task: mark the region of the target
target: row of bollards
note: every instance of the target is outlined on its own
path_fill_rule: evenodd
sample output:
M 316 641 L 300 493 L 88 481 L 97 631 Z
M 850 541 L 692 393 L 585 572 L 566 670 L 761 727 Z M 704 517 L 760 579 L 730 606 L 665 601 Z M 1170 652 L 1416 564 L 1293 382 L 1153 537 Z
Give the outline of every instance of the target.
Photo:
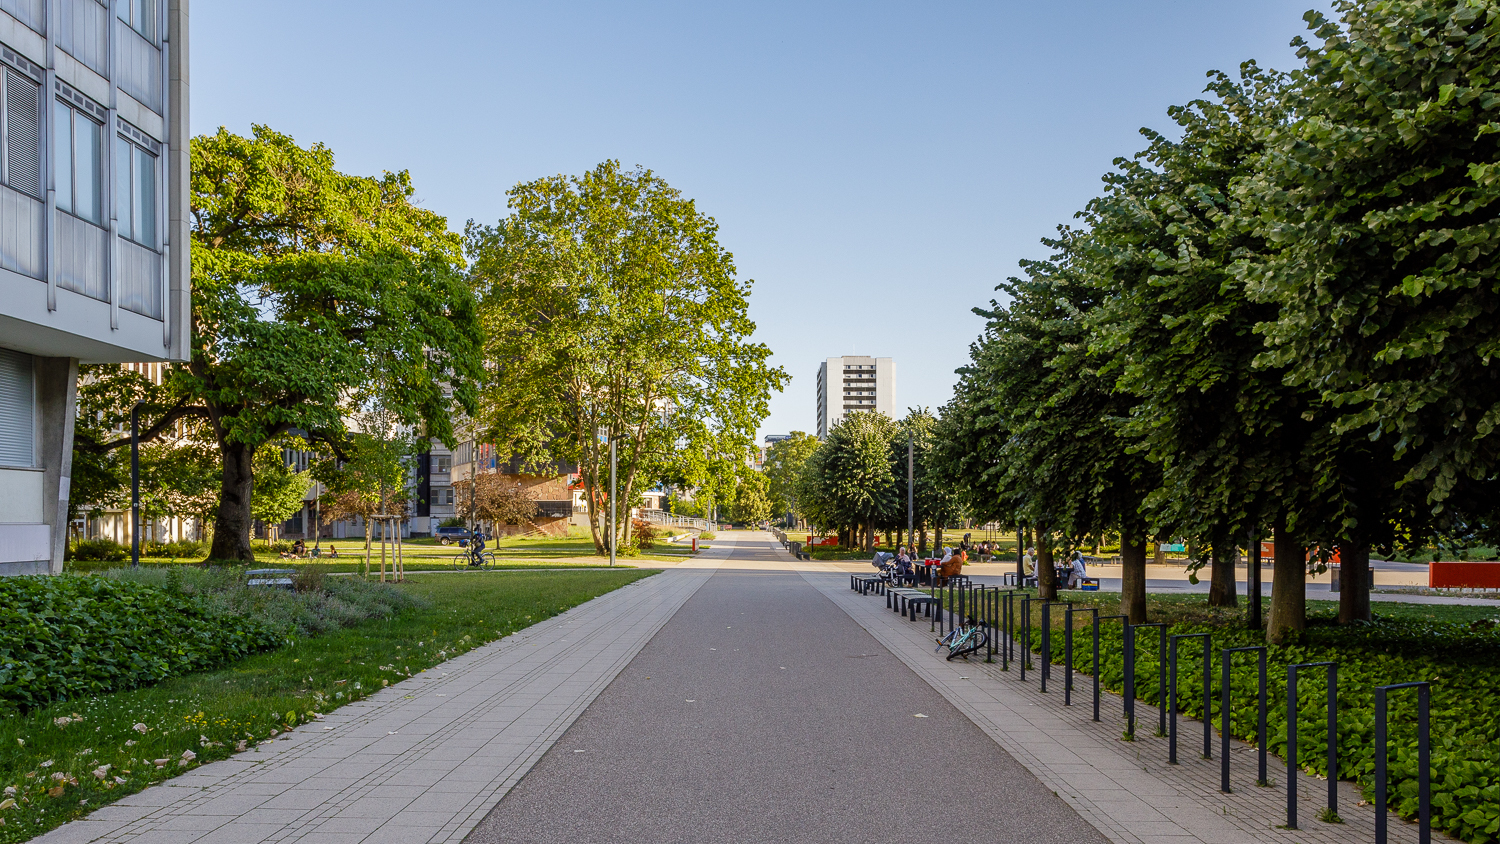
M 999 653 L 1003 670 L 1009 671 L 1012 661 L 1018 666 L 1020 681 L 1025 682 L 1032 652 L 1032 605 L 1039 605 L 1041 666 L 1036 671 L 1041 692 L 1047 692 L 1051 677 L 1052 607 L 1065 607 L 1063 706 L 1072 706 L 1074 663 L 1074 615 L 1083 612 L 1092 616 L 1093 721 L 1100 721 L 1100 661 L 1101 623 L 1119 620 L 1123 630 L 1125 740 L 1135 739 L 1136 654 L 1139 630 L 1156 628 L 1158 721 L 1156 736 L 1168 738 L 1169 764 L 1178 764 L 1177 730 L 1179 659 L 1180 646 L 1188 640 L 1200 639 L 1204 714 L 1202 759 L 1212 759 L 1212 642 L 1210 633 L 1171 634 L 1163 622 L 1130 625 L 1127 615 L 1101 615 L 1096 607 L 1074 607 L 1070 601 L 1045 601 L 1015 587 L 1013 579 L 998 586 L 977 583 L 962 575 L 933 590 L 942 593 L 932 624 L 946 633 L 965 621 L 985 627 L 985 662 L 992 662 Z M 1375 730 L 1376 844 L 1387 843 L 1388 693 L 1416 688 L 1418 696 L 1418 764 L 1419 842 L 1431 844 L 1429 682 L 1408 682 L 1375 687 Z M 1286 828 L 1298 829 L 1298 804 L 1295 784 L 1298 767 L 1298 683 L 1300 670 L 1325 668 L 1327 720 L 1325 739 L 1328 772 L 1327 811 L 1336 815 L 1338 803 L 1337 695 L 1338 677 L 1336 662 L 1289 664 L 1287 678 Z M 1230 744 L 1232 713 L 1232 671 L 1236 654 L 1255 654 L 1258 680 L 1257 785 L 1270 787 L 1267 765 L 1267 650 L 1266 646 L 1228 648 L 1221 650 L 1220 727 L 1221 792 L 1230 793 Z

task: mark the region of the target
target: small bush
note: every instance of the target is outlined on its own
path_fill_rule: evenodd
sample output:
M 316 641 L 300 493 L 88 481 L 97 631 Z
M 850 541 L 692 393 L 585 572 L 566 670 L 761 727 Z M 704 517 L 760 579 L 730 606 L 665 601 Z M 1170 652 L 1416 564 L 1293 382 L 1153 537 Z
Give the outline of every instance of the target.
M 65 575 L 0 578 L 0 712 L 30 709 L 50 702 L 132 688 L 184 673 L 215 667 L 281 644 L 285 638 L 272 627 L 250 616 L 238 616 L 203 605 L 191 598 L 138 584 L 98 577 Z
M 659 529 L 652 524 L 640 519 L 632 519 L 632 535 L 635 546 L 640 549 L 648 549 L 654 547 L 655 541 L 660 535 Z
M 451 518 L 444 519 L 439 523 L 439 527 L 464 527 L 464 523 L 463 519 L 456 517 L 449 517 Z
M 207 551 L 207 544 L 185 540 L 172 542 L 151 542 L 143 543 L 140 554 L 145 557 L 176 559 L 205 556 Z
M 716 535 L 711 531 L 704 530 L 699 533 L 699 540 L 711 540 L 716 539 Z
M 84 540 L 78 542 L 68 550 L 67 559 L 89 562 L 120 562 L 128 558 L 130 549 L 109 539 L 102 539 Z

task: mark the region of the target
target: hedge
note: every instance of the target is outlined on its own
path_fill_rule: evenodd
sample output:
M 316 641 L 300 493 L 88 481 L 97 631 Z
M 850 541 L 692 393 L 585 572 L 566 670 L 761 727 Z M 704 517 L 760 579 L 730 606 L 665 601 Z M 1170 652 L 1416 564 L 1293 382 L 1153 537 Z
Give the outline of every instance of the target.
M 1268 750 L 1284 758 L 1286 746 L 1286 665 L 1329 660 L 1338 663 L 1339 778 L 1357 781 L 1368 799 L 1374 799 L 1374 687 L 1419 679 L 1431 682 L 1432 826 L 1473 844 L 1500 840 L 1500 745 L 1495 714 L 1500 711 L 1500 636 L 1493 623 L 1458 624 L 1385 619 L 1354 628 L 1334 626 L 1329 619 L 1315 618 L 1296 645 L 1268 647 Z M 1416 696 L 1410 692 L 1389 698 L 1389 807 L 1408 820 L 1417 817 Z M 1308 772 L 1327 776 L 1324 751 L 1326 686 L 1316 669 L 1299 680 L 1298 731 L 1299 763 Z M 1253 657 L 1246 657 L 1231 671 L 1232 733 L 1253 743 L 1258 729 L 1258 675 Z M 1220 709 L 1222 648 L 1264 645 L 1262 634 L 1240 628 L 1181 623 L 1171 626 L 1168 634 L 1210 633 L 1214 650 L 1212 713 L 1217 728 Z M 1201 645 L 1191 641 L 1179 655 L 1178 699 L 1181 712 L 1202 719 Z M 1101 625 L 1101 685 L 1116 692 L 1124 690 L 1123 631 L 1117 621 Z M 1153 629 L 1138 639 L 1135 686 L 1138 698 L 1157 705 L 1157 633 Z M 1075 634 L 1075 666 L 1090 672 L 1091 641 L 1087 626 Z M 1063 662 L 1064 637 L 1055 634 L 1051 639 L 1052 661 Z M 1150 728 L 1155 719 L 1137 709 L 1137 729 Z
M 63 575 L 0 578 L 0 713 L 23 711 L 51 702 L 133 688 L 192 671 L 216 667 L 284 643 L 284 635 L 258 620 L 215 611 L 173 591 L 97 577 Z

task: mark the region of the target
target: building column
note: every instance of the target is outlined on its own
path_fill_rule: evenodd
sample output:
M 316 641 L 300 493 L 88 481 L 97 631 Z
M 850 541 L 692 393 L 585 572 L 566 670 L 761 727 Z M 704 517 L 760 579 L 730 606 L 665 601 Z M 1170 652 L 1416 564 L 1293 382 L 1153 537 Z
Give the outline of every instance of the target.
M 71 358 L 50 358 L 36 357 L 35 362 L 36 387 L 40 420 L 39 455 L 44 474 L 43 483 L 43 519 L 50 526 L 51 555 L 49 571 L 53 574 L 62 574 L 68 527 L 67 521 L 76 407 L 78 360 Z

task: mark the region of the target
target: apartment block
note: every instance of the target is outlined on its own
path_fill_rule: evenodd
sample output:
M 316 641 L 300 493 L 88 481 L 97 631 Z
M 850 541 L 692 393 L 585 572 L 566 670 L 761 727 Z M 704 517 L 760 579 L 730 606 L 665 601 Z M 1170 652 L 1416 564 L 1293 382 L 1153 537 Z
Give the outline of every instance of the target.
M 189 355 L 190 302 L 187 7 L 182 0 L 0 0 L 0 575 L 62 571 L 79 363 L 184 361 Z
M 896 372 L 893 358 L 885 357 L 845 356 L 826 359 L 819 367 L 817 381 L 817 435 L 821 439 L 849 413 L 870 410 L 878 411 L 894 418 L 896 414 Z

